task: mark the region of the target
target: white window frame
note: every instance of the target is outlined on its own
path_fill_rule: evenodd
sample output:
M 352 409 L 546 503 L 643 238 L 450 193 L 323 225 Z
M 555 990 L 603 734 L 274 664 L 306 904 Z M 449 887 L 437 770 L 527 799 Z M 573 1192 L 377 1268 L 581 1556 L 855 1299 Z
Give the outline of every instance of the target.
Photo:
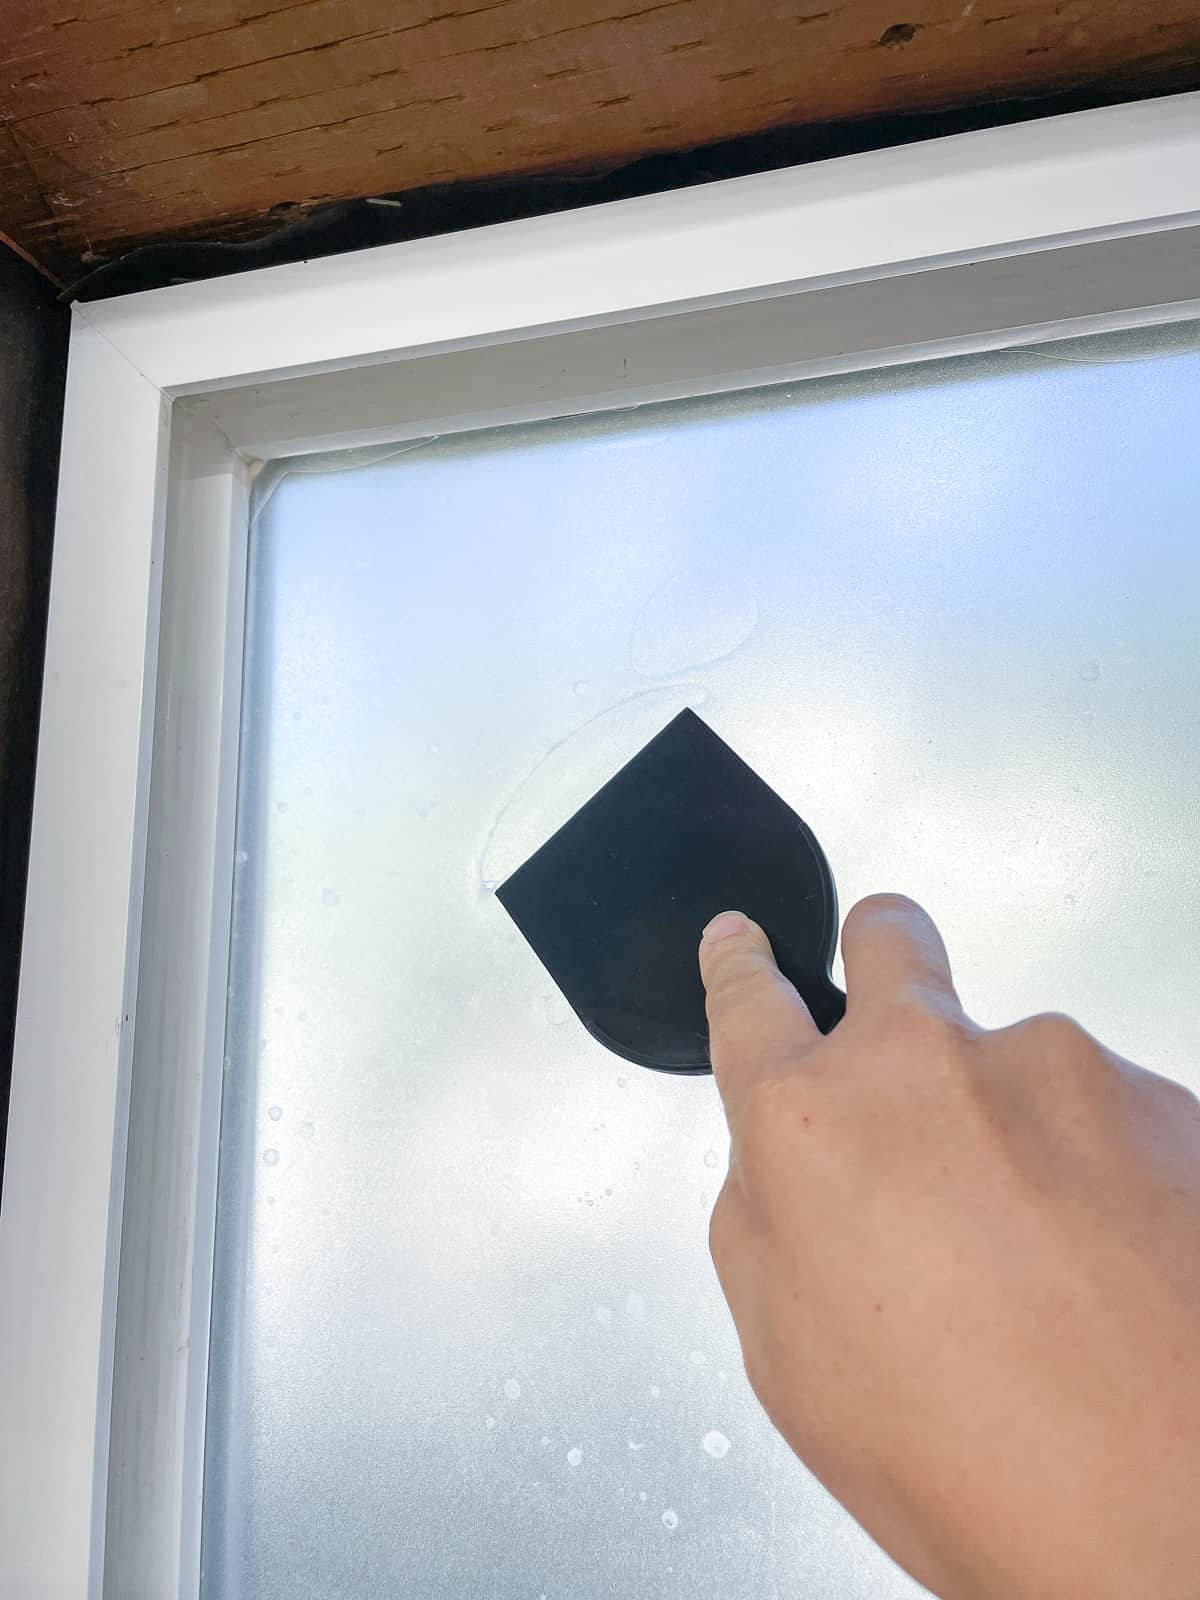
M 1200 95 L 1184 95 L 887 150 L 645 198 L 74 308 L 0 1247 L 0 1592 L 27 1600 L 196 1600 L 208 1330 L 228 949 L 249 485 L 261 460 L 1200 316 Z

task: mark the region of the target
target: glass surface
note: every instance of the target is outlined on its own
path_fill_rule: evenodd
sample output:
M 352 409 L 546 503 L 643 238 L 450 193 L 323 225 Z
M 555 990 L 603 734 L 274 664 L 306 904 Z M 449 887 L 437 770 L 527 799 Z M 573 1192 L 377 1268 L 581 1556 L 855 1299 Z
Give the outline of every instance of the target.
M 692 704 L 816 829 L 843 900 L 888 887 L 920 897 L 944 927 L 967 1008 L 989 1025 L 1060 1007 L 1133 1058 L 1199 1087 L 1198 938 L 1200 362 L 1193 330 L 990 356 L 435 441 L 357 470 L 283 477 L 254 528 L 205 1494 L 205 1600 L 664 1596 L 883 1600 L 919 1594 L 800 1467 L 757 1411 L 706 1252 L 706 1225 L 728 1152 L 713 1082 L 656 1075 L 611 1057 L 577 1025 L 494 898 L 493 886 L 682 705 Z

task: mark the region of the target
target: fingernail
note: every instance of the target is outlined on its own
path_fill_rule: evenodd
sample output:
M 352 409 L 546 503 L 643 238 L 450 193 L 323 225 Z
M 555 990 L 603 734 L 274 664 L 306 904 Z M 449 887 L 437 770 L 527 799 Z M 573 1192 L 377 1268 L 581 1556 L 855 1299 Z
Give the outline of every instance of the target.
M 724 911 L 715 916 L 703 929 L 702 942 L 711 943 L 744 931 L 748 921 L 740 911 Z

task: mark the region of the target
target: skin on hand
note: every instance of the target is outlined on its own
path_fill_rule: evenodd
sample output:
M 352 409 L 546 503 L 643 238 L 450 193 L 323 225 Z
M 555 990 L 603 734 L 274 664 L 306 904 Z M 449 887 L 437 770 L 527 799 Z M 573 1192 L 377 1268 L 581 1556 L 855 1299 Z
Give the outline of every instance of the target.
M 845 1020 L 823 1039 L 755 923 L 732 911 L 710 922 L 700 948 L 715 1072 L 731 1131 L 731 1166 L 712 1217 L 711 1248 L 756 1395 L 792 1448 L 893 1558 L 945 1600 L 1196 1600 L 1200 1595 L 1200 1103 L 1183 1088 L 1118 1058 L 1065 1017 L 1041 1016 L 995 1032 L 979 1028 L 962 1013 L 939 931 L 915 903 L 882 895 L 855 906 L 842 934 L 849 1006 Z

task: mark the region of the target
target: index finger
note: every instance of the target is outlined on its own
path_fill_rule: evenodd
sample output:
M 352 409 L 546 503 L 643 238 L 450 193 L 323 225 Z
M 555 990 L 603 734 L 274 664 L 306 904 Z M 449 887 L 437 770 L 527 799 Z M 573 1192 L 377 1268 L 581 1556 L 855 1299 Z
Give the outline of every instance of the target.
M 940 933 L 927 911 L 905 896 L 882 893 L 860 901 L 847 916 L 842 935 L 843 960 L 846 974 L 848 1011 L 859 1011 L 913 997 L 941 1010 L 962 1011 L 953 982 L 948 955 Z
M 728 911 L 713 919 L 706 927 L 698 955 L 705 989 L 712 1066 L 730 1126 L 734 1127 L 752 1090 L 765 1075 L 798 1063 L 822 1039 L 802 998 L 778 969 L 769 940 L 761 927 L 739 912 Z

